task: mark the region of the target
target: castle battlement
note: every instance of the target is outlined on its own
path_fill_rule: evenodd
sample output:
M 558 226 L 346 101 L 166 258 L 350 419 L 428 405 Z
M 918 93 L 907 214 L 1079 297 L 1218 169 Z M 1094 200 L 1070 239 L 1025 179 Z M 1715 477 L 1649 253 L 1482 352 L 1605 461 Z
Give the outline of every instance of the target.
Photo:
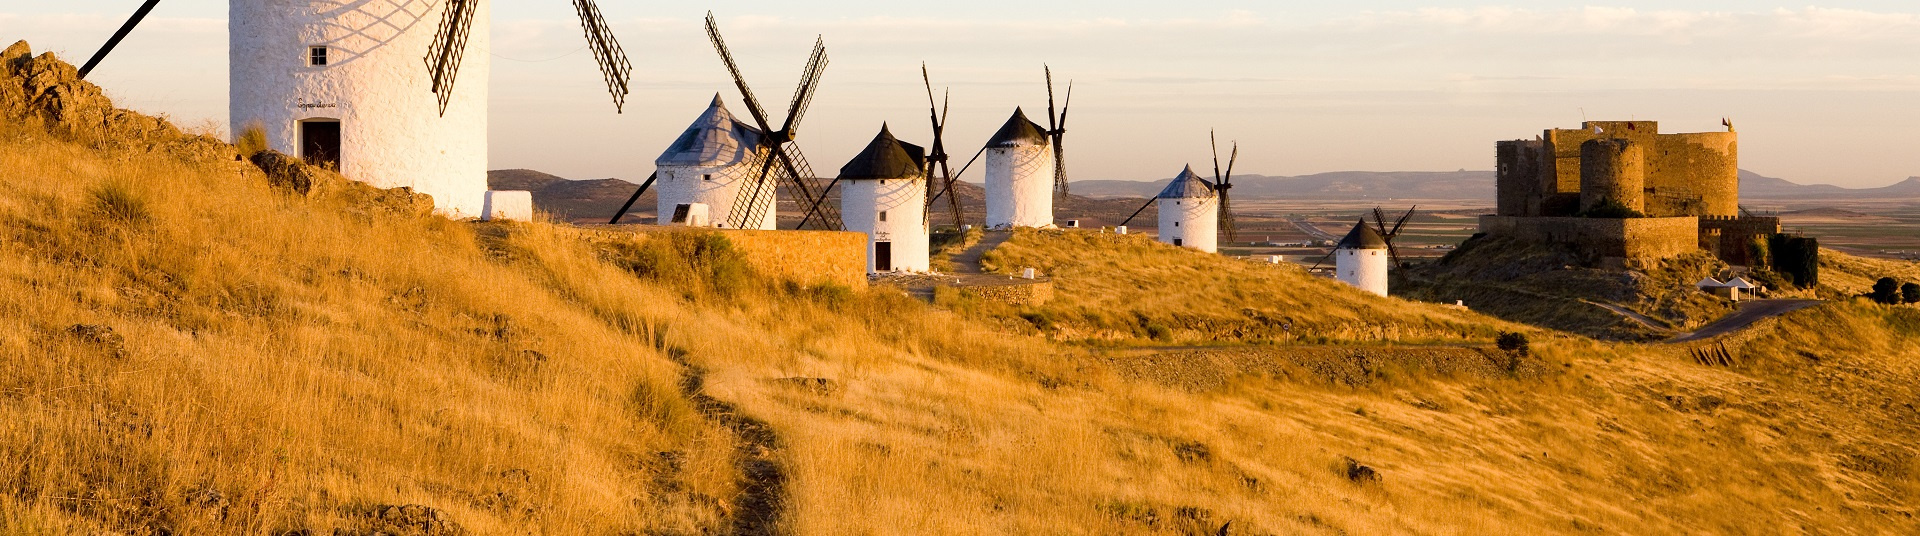
M 1732 264 L 1748 264 L 1753 237 L 1779 233 L 1779 218 L 1743 216 L 1738 206 L 1738 137 L 1732 132 L 1662 134 L 1654 121 L 1587 121 L 1579 129 L 1548 129 L 1535 139 L 1496 142 L 1497 214 L 1482 218 L 1481 232 L 1526 240 L 1571 243 L 1597 258 L 1663 258 L 1701 249 L 1714 252 Z M 1630 212 L 1643 216 L 1623 219 Z

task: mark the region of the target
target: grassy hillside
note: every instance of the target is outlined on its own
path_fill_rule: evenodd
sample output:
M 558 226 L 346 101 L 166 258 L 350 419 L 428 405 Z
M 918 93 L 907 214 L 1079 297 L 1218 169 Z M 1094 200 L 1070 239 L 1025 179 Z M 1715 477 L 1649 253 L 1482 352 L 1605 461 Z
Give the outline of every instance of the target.
M 1460 300 L 1477 310 L 1506 319 L 1611 340 L 1655 340 L 1671 335 L 1671 330 L 1689 331 L 1733 311 L 1730 304 L 1697 291 L 1694 284 L 1707 276 L 1729 277 L 1728 267 L 1708 253 L 1696 253 L 1662 261 L 1636 262 L 1625 270 L 1585 268 L 1576 253 L 1565 245 L 1526 244 L 1509 239 L 1481 237 L 1469 240 L 1443 258 L 1395 274 L 1395 293 L 1413 299 L 1450 303 Z M 1644 316 L 1643 322 L 1604 307 L 1610 306 Z
M 1846 303 L 1789 315 L 1733 368 L 1703 368 L 1674 350 L 1535 335 L 1534 354 L 1512 367 L 1465 366 L 1454 352 L 1386 356 L 1375 346 L 1250 345 L 1224 350 L 1094 350 L 1037 337 L 1033 326 L 982 322 L 884 290 L 811 287 L 755 274 L 720 234 L 693 232 L 646 236 L 545 224 L 473 224 L 421 214 L 412 195 L 356 187 L 321 173 L 304 195 L 234 157 L 234 148 L 157 129 L 152 137 L 93 137 L 66 120 L 34 112 L 0 121 L 0 534 L 705 534 L 1201 534 L 1231 521 L 1233 534 L 1346 534 L 1915 532 L 1915 395 L 1920 347 L 1920 311 Z M 1043 265 L 1062 285 L 1059 315 L 1116 308 L 1228 319 L 1245 307 L 1264 307 L 1341 340 L 1482 340 L 1480 316 L 1354 294 L 1283 271 L 1271 279 L 1300 287 L 1287 292 L 1240 288 L 1162 261 L 1213 263 L 1136 244 L 1074 246 L 1150 257 L 1139 271 L 1116 259 Z M 1128 300 L 1148 300 L 1147 289 L 1190 287 L 1199 299 L 1141 304 L 1101 301 L 1102 281 L 1074 282 L 1081 273 L 1126 280 Z M 48 94 L 13 73 L 19 61 L 0 55 L 0 107 Z M 1003 253 L 1006 265 L 1047 256 L 1019 249 L 1074 236 L 1031 235 Z
M 1226 341 L 1286 343 L 1364 342 L 1489 342 L 1504 323 L 1481 315 L 1440 306 L 1378 297 L 1326 278 L 1311 275 L 1296 265 L 1243 261 L 1163 244 L 1144 234 L 1119 235 L 1095 232 L 1021 229 L 1003 245 L 983 257 L 982 266 L 992 272 L 1013 274 L 1029 266 L 1055 279 L 1056 298 L 1045 305 L 1017 312 L 1048 333 L 1064 339 L 1117 341 L 1151 339 L 1188 344 Z

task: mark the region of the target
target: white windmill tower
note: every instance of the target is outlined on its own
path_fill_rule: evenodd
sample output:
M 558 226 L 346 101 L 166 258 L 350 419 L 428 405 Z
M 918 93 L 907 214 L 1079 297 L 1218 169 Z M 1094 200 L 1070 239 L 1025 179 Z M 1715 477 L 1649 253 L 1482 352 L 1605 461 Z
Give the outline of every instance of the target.
M 868 260 L 868 273 L 899 272 L 927 272 L 930 268 L 929 256 L 930 238 L 926 217 L 927 181 L 925 148 L 898 141 L 884 124 L 882 130 L 863 151 L 841 168 L 838 180 L 843 183 L 841 216 L 846 230 L 865 233 L 869 237 Z
M 1219 238 L 1224 234 L 1230 242 L 1235 233 L 1228 194 L 1233 166 L 1237 159 L 1237 144 L 1235 142 L 1225 175 L 1221 175 L 1216 147 L 1214 154 L 1215 180 L 1209 182 L 1195 174 L 1189 165 L 1156 196 L 1121 223 L 1121 227 L 1125 227 L 1148 207 L 1158 204 L 1158 237 L 1161 242 L 1217 254 Z
M 1154 201 L 1158 204 L 1158 238 L 1161 242 L 1211 253 L 1217 252 L 1219 217 L 1219 199 L 1213 184 L 1201 178 L 1188 166 L 1156 196 Z
M 681 206 L 705 206 L 711 223 L 724 227 L 732 218 L 731 212 L 744 187 L 751 184 L 767 153 L 762 143 L 763 134 L 758 128 L 737 120 L 725 107 L 717 93 L 710 105 L 656 161 L 657 206 L 660 225 L 670 224 Z M 748 229 L 775 230 L 775 195 L 763 195 L 753 199 L 759 206 L 751 210 L 757 217 L 745 224 Z
M 1054 218 L 1052 194 L 1057 189 L 1062 196 L 1068 192 L 1063 145 L 1066 118 L 1071 100 L 1071 82 L 1069 86 L 1065 103 L 1055 115 L 1051 74 L 1047 69 L 1049 127 L 1044 127 L 1032 121 L 1018 107 L 1010 119 L 988 142 L 982 150 L 986 156 L 985 194 L 987 207 L 986 224 L 990 229 L 1006 229 L 1016 227 L 1052 227 Z
M 990 139 L 985 148 L 985 193 L 986 209 L 985 222 L 989 229 L 1007 229 L 1015 227 L 1048 227 L 1053 225 L 1052 201 L 1054 161 L 1049 153 L 1051 143 L 1044 128 L 1028 119 L 1022 110 L 1016 109 L 1012 117 Z
M 480 216 L 487 199 L 489 36 L 489 2 L 482 0 L 397 0 L 377 2 L 314 2 L 290 0 L 230 0 L 230 109 L 233 132 L 259 127 L 271 148 L 341 171 L 344 176 L 382 187 L 407 187 L 433 196 L 438 212 L 455 216 Z M 617 107 L 623 107 L 631 66 L 592 0 L 573 0 Z M 471 81 L 454 92 L 456 76 L 464 72 Z

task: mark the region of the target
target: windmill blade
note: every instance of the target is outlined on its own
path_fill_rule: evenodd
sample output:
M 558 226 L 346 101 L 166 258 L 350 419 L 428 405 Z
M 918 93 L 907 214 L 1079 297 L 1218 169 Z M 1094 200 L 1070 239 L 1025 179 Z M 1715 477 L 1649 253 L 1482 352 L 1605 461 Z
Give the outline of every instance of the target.
M 812 53 L 803 74 L 800 84 L 796 89 L 785 123 L 781 130 L 785 139 L 792 140 L 799 122 L 806 112 L 815 94 L 820 79 L 828 62 L 823 37 L 817 39 Z
M 1212 154 L 1215 180 L 1216 186 L 1220 183 L 1222 178 L 1221 169 L 1219 163 L 1217 147 L 1217 137 L 1214 131 L 1210 130 L 1210 146 L 1212 150 Z
M 1156 202 L 1157 199 L 1150 198 L 1145 205 L 1144 205 L 1120 224 L 1120 226 L 1125 227 L 1136 217 L 1142 213 Z
M 717 22 L 712 12 L 708 12 L 705 24 L 708 36 L 736 84 L 751 115 L 762 132 L 770 135 L 774 133 L 770 126 L 765 111 L 747 85 L 734 59 L 724 41 L 717 26 Z
M 78 78 L 83 79 L 103 61 L 105 57 L 121 43 L 130 33 L 156 6 L 159 0 L 147 0 L 110 38 L 78 71 Z
M 1331 251 L 1316 262 L 1309 270 L 1310 272 L 1317 269 L 1321 266 L 1339 250 L 1337 249 Z
M 574 5 L 581 21 L 586 38 L 595 57 L 615 103 L 617 113 L 623 113 L 624 103 L 630 92 L 629 88 L 632 69 L 631 63 L 593 0 L 574 0 Z
M 652 174 L 644 181 L 633 195 L 625 202 L 617 213 L 607 222 L 611 225 L 619 224 L 620 220 L 626 215 L 636 201 L 641 198 L 646 191 L 656 182 L 658 175 L 657 171 Z
M 1388 235 L 1388 230 L 1385 223 L 1385 215 L 1383 211 L 1380 207 L 1374 207 L 1373 212 L 1375 219 L 1376 229 L 1385 239 Z M 1364 223 L 1364 217 L 1362 219 Z
M 1227 189 L 1219 189 L 1220 203 L 1220 213 L 1219 218 L 1221 235 L 1224 240 L 1229 243 L 1236 241 L 1237 232 L 1230 201 L 1230 196 Z
M 1069 193 L 1069 182 L 1064 155 L 1064 134 L 1066 130 L 1067 115 L 1070 110 L 1073 83 L 1070 79 L 1065 101 L 1062 107 L 1057 129 L 1053 133 L 1053 144 L 1055 159 L 1055 177 L 1060 193 L 1063 197 Z
M 1389 254 L 1392 266 L 1402 266 L 1400 258 L 1398 255 L 1397 248 L 1394 244 L 1393 240 L 1389 238 L 1385 240 Z
M 1396 221 L 1389 234 L 1391 236 L 1397 236 L 1403 227 L 1414 215 L 1417 208 L 1417 204 Z
M 930 115 L 933 131 L 933 139 L 927 159 L 926 173 L 930 185 L 935 178 L 942 180 L 942 192 L 949 192 L 953 189 L 955 178 L 948 162 L 949 158 L 944 145 L 944 128 L 947 113 L 950 109 L 950 90 L 945 93 L 945 102 L 936 101 L 930 79 L 930 72 L 923 61 L 923 80 L 929 97 Z M 950 194 L 947 198 L 955 227 L 957 228 L 964 224 L 964 211 L 957 197 Z M 939 195 L 937 194 L 928 198 L 925 212 L 930 215 L 933 206 Z
M 430 72 L 432 88 L 437 98 L 440 113 L 443 118 L 449 106 L 457 76 L 476 13 L 479 0 L 448 0 L 439 29 L 424 61 Z
M 1229 161 L 1225 176 L 1221 180 L 1222 187 L 1230 187 L 1230 182 L 1234 166 L 1237 161 L 1237 156 L 1238 150 L 1237 145 L 1237 141 L 1233 142 Z

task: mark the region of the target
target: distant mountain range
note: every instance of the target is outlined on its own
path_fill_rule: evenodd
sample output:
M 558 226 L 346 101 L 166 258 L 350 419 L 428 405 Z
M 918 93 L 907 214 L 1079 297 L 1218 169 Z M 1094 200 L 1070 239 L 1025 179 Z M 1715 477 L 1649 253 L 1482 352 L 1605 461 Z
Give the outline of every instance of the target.
M 1235 177 L 1233 192 L 1238 199 L 1356 200 L 1375 199 L 1493 199 L 1495 195 L 1495 172 L 1462 170 L 1453 172 L 1336 172 L 1292 177 L 1245 175 Z M 1740 174 L 1741 196 L 1748 198 L 1889 198 L 1920 197 L 1920 176 L 1885 187 L 1857 189 L 1822 184 L 1806 185 L 1742 170 Z M 1132 197 L 1139 198 L 1154 195 L 1169 182 L 1170 178 L 1157 181 L 1090 180 L 1073 182 L 1072 189 L 1075 194 L 1096 198 Z

